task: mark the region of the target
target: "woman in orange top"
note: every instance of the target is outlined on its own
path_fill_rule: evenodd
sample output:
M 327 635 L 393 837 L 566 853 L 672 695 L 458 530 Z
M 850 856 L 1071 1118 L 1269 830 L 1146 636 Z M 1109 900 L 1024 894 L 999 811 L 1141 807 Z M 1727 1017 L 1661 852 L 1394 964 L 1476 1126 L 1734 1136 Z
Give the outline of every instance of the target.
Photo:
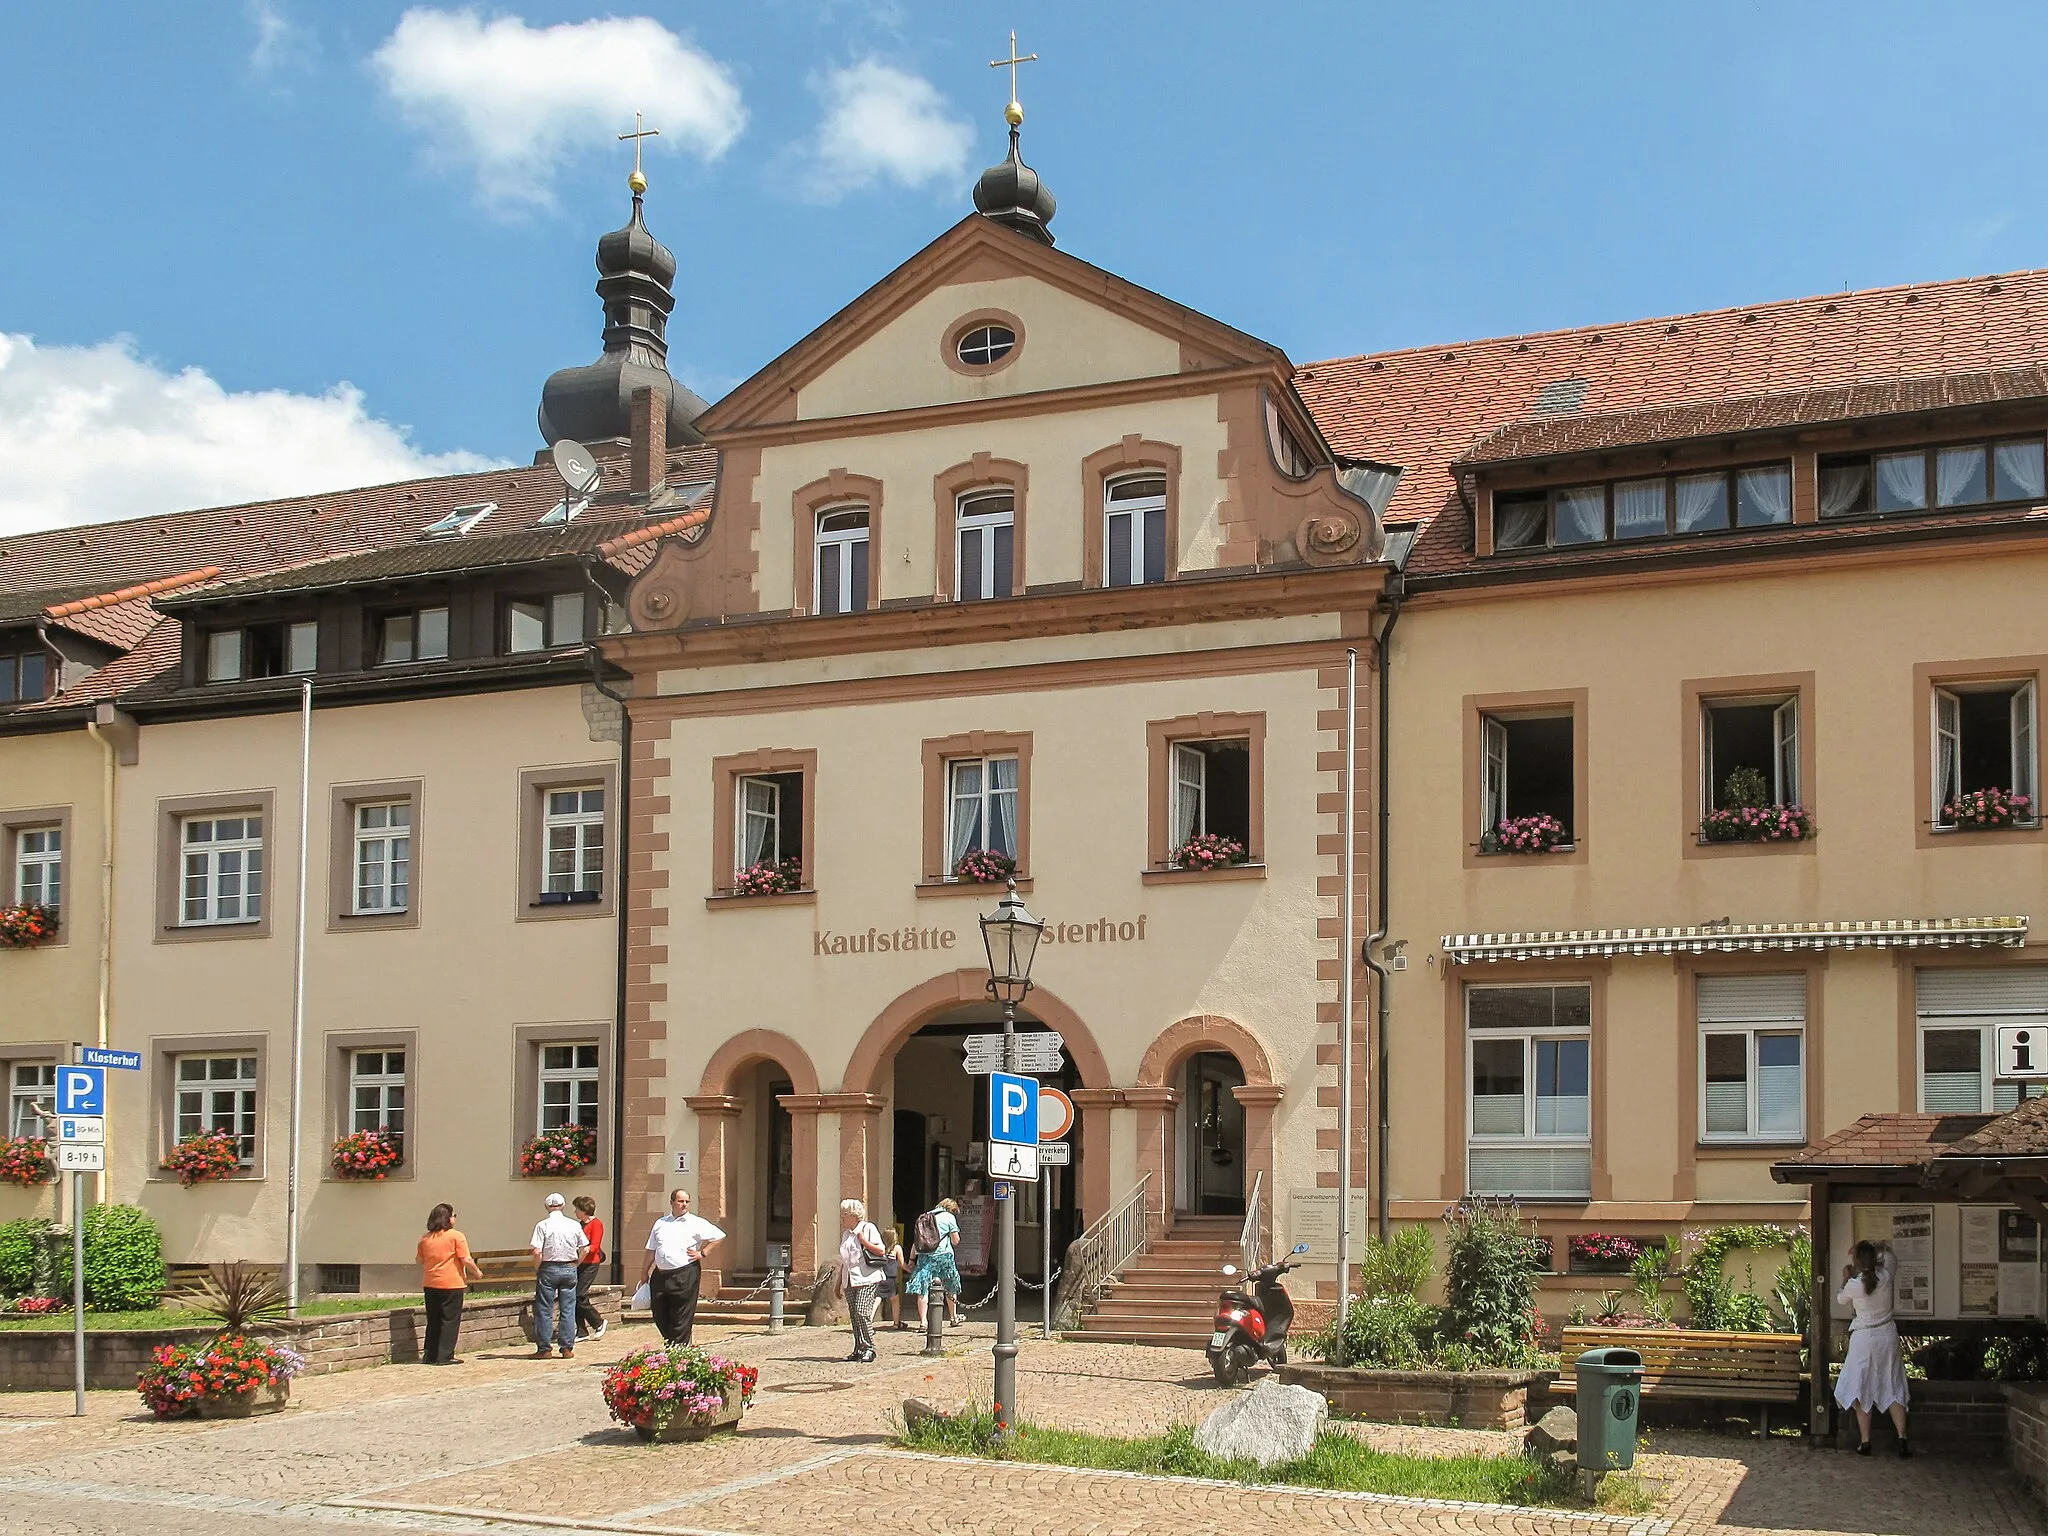
M 417 1246 L 417 1258 L 422 1266 L 427 1328 L 421 1360 L 429 1365 L 449 1365 L 462 1363 L 454 1354 L 465 1290 L 465 1280 L 482 1281 L 482 1273 L 473 1261 L 466 1237 L 452 1226 L 456 1215 L 451 1204 L 437 1204 L 428 1215 L 427 1230 Z

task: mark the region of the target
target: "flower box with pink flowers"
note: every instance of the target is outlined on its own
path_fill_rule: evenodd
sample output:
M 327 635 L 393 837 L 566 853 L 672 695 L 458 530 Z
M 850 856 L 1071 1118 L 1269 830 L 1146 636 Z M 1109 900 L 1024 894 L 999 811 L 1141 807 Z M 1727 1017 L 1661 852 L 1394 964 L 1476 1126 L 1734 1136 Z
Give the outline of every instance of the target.
M 2033 825 L 2039 819 L 2030 796 L 1992 787 L 1962 793 L 1943 806 L 1941 825 L 1959 830 L 1990 830 Z
M 1573 835 L 1559 819 L 1546 813 L 1503 819 L 1481 838 L 1480 852 L 1491 854 L 1535 854 L 1546 853 L 1571 844 Z

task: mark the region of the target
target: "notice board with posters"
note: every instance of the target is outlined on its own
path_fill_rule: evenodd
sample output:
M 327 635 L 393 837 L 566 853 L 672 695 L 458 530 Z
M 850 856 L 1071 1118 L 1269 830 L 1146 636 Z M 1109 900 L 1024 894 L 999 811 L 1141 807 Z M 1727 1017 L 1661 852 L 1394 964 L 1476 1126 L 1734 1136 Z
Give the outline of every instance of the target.
M 1948 1204 L 1926 1205 L 1835 1205 L 1831 1222 L 1836 1250 L 1827 1273 L 1831 1293 L 1840 1289 L 1842 1268 L 1849 1263 L 1857 1240 L 1890 1241 L 1895 1255 L 1894 1311 L 1901 1320 L 2039 1320 L 2044 1314 L 2043 1250 L 2039 1226 L 2030 1214 L 2013 1207 Z M 1834 1315 L 1847 1318 L 1851 1310 L 1838 1302 Z

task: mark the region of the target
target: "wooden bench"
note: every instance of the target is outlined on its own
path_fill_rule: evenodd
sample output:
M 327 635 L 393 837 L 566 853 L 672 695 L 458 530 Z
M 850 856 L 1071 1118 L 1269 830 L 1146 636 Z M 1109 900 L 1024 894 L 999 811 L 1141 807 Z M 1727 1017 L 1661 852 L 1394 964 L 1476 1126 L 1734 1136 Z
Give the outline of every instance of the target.
M 531 1247 L 511 1250 L 473 1251 L 471 1256 L 484 1277 L 480 1283 L 485 1286 L 500 1286 L 533 1282 L 536 1266 Z
M 1759 1435 L 1768 1435 L 1770 1404 L 1797 1402 L 1803 1380 L 1799 1359 L 1803 1340 L 1798 1334 L 1753 1334 L 1698 1330 L 1566 1328 L 1563 1332 L 1562 1366 L 1570 1374 L 1579 1355 L 1590 1349 L 1619 1348 L 1637 1351 L 1643 1361 L 1642 1395 L 1694 1400 L 1752 1402 L 1759 1406 Z

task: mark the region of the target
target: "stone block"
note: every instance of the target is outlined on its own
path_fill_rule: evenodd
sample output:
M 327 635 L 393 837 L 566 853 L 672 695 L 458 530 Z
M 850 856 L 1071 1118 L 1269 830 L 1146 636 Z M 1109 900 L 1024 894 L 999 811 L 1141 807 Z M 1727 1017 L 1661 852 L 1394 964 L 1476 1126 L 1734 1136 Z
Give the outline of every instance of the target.
M 1320 1393 L 1268 1377 L 1249 1393 L 1236 1395 L 1204 1420 L 1193 1436 L 1197 1447 L 1215 1456 L 1231 1459 L 1250 1459 L 1265 1467 L 1300 1459 L 1308 1454 L 1328 1417 L 1328 1405 Z

